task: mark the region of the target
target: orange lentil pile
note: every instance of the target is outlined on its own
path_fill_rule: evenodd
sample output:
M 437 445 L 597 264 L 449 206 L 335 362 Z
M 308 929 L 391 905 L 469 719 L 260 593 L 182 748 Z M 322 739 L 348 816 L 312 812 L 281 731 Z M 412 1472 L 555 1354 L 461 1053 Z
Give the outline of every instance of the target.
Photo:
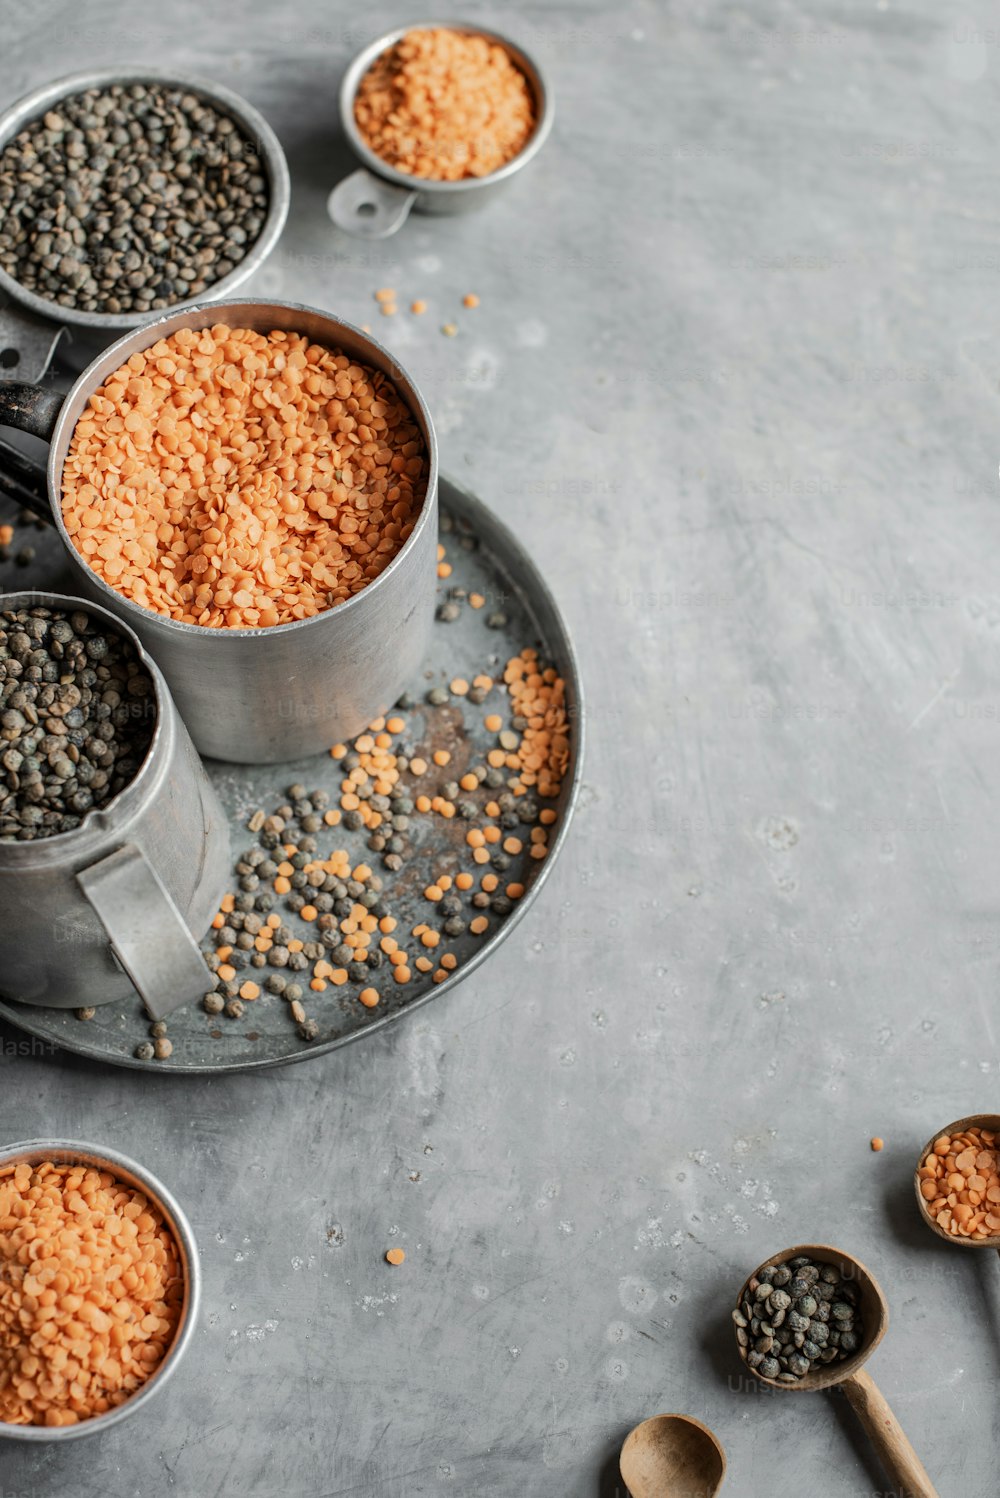
M 63 517 L 73 545 L 99 578 L 138 605 L 173 619 L 209 627 L 268 627 L 316 615 L 362 591 L 392 560 L 413 529 L 426 492 L 426 449 L 412 414 L 385 375 L 290 331 L 259 332 L 219 325 L 203 330 L 182 329 L 133 356 L 94 393 L 74 432 L 63 474 Z
M 534 101 L 529 83 L 503 46 L 484 37 L 442 28 L 412 30 L 378 57 L 361 81 L 354 104 L 355 120 L 364 142 L 394 169 L 421 178 L 444 181 L 484 177 L 500 169 L 522 151 L 536 126 Z
M 81 1165 L 48 1163 L 0 1165 L 0 1422 L 24 1425 L 64 1426 L 78 1423 L 124 1403 L 156 1371 L 170 1347 L 179 1322 L 183 1293 L 183 1279 L 176 1242 L 156 1208 L 139 1192 L 117 1181 L 111 1174 Z
M 939 1136 L 918 1167 L 919 1189 L 929 1212 L 939 1227 L 955 1237 L 982 1239 L 1000 1235 L 1000 1151 L 997 1147 L 998 1134 L 990 1131 L 973 1127 L 960 1134 Z

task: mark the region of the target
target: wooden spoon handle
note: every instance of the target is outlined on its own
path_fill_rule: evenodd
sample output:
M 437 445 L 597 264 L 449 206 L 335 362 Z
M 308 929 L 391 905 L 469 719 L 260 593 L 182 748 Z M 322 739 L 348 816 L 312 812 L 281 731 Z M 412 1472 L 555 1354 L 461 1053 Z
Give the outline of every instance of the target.
M 867 1432 L 887 1473 L 898 1489 L 899 1498 L 940 1498 L 936 1490 L 888 1404 L 870 1376 L 862 1368 L 843 1380 L 842 1386 L 847 1397 Z

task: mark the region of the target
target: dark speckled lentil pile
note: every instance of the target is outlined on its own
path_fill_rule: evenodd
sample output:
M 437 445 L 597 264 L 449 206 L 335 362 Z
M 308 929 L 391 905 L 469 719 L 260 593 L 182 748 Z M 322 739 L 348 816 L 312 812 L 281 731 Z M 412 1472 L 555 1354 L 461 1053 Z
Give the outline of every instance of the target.
M 235 268 L 261 232 L 269 203 L 260 156 L 231 119 L 198 95 L 176 88 L 136 83 L 89 90 L 62 100 L 22 130 L 0 152 L 0 266 L 28 290 L 68 307 L 103 313 L 146 313 L 198 295 Z
M 78 826 L 89 811 L 107 803 L 134 778 L 146 754 L 156 722 L 156 704 L 153 683 L 129 639 L 96 623 L 83 609 L 65 613 L 36 606 L 30 609 L 0 610 L 0 842 L 30 841 L 67 832 Z
M 833 1264 L 796 1256 L 785 1263 L 763 1267 L 750 1279 L 742 1301 L 732 1314 L 741 1353 L 748 1366 L 765 1379 L 793 1384 L 810 1372 L 854 1354 L 862 1343 L 858 1285 Z

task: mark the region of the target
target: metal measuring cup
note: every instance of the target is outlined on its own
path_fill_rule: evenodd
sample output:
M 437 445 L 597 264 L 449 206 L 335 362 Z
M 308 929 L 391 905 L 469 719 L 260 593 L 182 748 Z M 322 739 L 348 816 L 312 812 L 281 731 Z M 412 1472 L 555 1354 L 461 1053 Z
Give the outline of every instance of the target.
M 321 752 L 337 741 L 355 737 L 391 706 L 422 665 L 432 625 L 436 576 L 438 461 L 436 439 L 428 410 L 418 389 L 385 348 L 353 326 L 319 310 L 297 304 L 257 301 L 210 304 L 167 315 L 119 340 L 91 363 L 65 397 L 45 387 L 0 382 L 0 421 L 50 441 L 47 471 L 48 502 L 39 511 L 56 525 L 81 588 L 127 622 L 162 669 L 193 740 L 203 755 L 245 763 L 274 762 Z M 389 566 L 353 598 L 312 617 L 266 628 L 208 628 L 171 619 L 141 607 L 112 589 L 92 571 L 70 541 L 61 516 L 62 469 L 75 425 L 94 391 L 132 355 L 181 328 L 202 329 L 219 323 L 266 333 L 276 329 L 295 331 L 322 345 L 333 346 L 388 375 L 411 411 L 424 439 L 428 465 L 427 493 L 413 530 Z
M 0 1167 L 24 1162 L 35 1166 L 43 1163 L 68 1164 L 109 1173 L 130 1189 L 141 1192 L 159 1212 L 177 1245 L 183 1275 L 184 1289 L 180 1318 L 171 1344 L 157 1370 L 143 1386 L 119 1406 L 77 1424 L 55 1427 L 0 1422 L 0 1439 L 43 1445 L 59 1444 L 98 1434 L 122 1423 L 145 1407 L 164 1389 L 193 1342 L 197 1328 L 201 1302 L 202 1278 L 198 1249 L 190 1222 L 173 1194 L 151 1171 L 130 1157 L 109 1147 L 61 1139 L 34 1139 L 0 1147 Z
M 0 842 L 0 909 L 5 913 L 0 988 L 6 997 L 27 1004 L 63 1009 L 120 1002 L 138 991 L 151 1018 L 159 1019 L 205 992 L 210 977 L 196 941 L 208 929 L 226 887 L 230 864 L 228 823 L 159 670 L 132 631 L 106 609 L 91 602 L 41 591 L 0 595 L 0 610 L 43 607 L 65 611 L 80 609 L 130 640 L 153 681 L 156 723 L 148 752 L 134 779 L 108 803 L 89 812 L 78 827 L 53 836 L 24 842 Z
M 427 21 L 398 27 L 372 42 L 356 56 L 342 79 L 339 94 L 339 119 L 350 148 L 364 165 L 335 186 L 328 199 L 328 213 L 336 226 L 349 234 L 370 239 L 386 238 L 399 230 L 412 210 L 432 214 L 457 214 L 482 206 L 537 156 L 550 132 L 554 117 L 553 94 L 539 66 L 523 49 L 504 36 L 467 22 Z M 503 47 L 527 80 L 534 97 L 536 120 L 534 132 L 521 152 L 498 170 L 484 177 L 445 181 L 414 177 L 391 166 L 366 144 L 357 126 L 354 111 L 355 98 L 362 79 L 377 58 L 409 32 L 433 27 L 478 36 Z
M 213 82 L 165 70 L 138 67 L 124 70 L 94 70 L 67 76 L 38 88 L 21 98 L 0 115 L 0 150 L 25 127 L 69 97 L 92 88 L 153 84 L 193 93 L 235 122 L 243 136 L 254 143 L 268 184 L 268 209 L 260 234 L 238 265 L 197 297 L 197 304 L 229 295 L 260 267 L 278 241 L 287 217 L 290 199 L 289 171 L 281 145 L 265 118 L 239 95 Z M 163 308 L 147 313 L 99 313 L 67 306 L 22 287 L 10 274 L 0 268 L 0 377 L 34 381 L 42 376 L 63 333 L 71 333 L 70 360 L 77 369 L 122 332 L 164 316 Z M 169 309 L 173 312 L 196 304 L 190 298 Z

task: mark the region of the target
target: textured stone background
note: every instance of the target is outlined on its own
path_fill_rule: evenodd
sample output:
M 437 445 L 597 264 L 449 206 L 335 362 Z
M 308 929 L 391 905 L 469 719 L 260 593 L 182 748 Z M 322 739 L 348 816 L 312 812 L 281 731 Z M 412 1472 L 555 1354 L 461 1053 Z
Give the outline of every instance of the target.
M 1000 942 L 997 755 L 1000 714 L 998 216 L 996 141 L 1000 40 L 994 11 L 905 2 L 468 4 L 463 14 L 508 29 L 544 59 L 559 99 L 556 133 L 531 174 L 480 218 L 412 221 L 396 239 L 370 248 L 333 232 L 323 202 L 346 165 L 335 122 L 335 85 L 353 51 L 415 8 L 393 1 L 369 16 L 342 4 L 0 3 L 4 104 L 52 76 L 118 58 L 200 71 L 244 93 L 272 119 L 291 159 L 294 204 L 286 238 L 251 290 L 370 319 L 379 285 L 433 302 L 427 317 L 378 325 L 424 386 L 439 426 L 445 468 L 497 508 L 542 559 L 577 637 L 591 697 L 588 785 L 572 842 L 541 902 L 486 972 L 396 1030 L 315 1064 L 213 1084 L 112 1072 L 64 1057 L 17 1055 L 15 1031 L 3 1031 L 0 1135 L 86 1135 L 123 1146 L 161 1172 L 187 1203 L 203 1246 L 208 1302 L 194 1352 L 151 1416 L 88 1446 L 36 1453 L 0 1448 L 3 1497 L 175 1498 L 437 1498 L 475 1494 L 612 1498 L 617 1447 L 630 1425 L 662 1409 L 706 1418 L 729 1451 L 732 1493 L 760 1498 L 860 1498 L 888 1487 L 840 1398 L 786 1400 L 742 1389 L 725 1316 L 743 1274 L 765 1255 L 801 1239 L 833 1240 L 871 1264 L 890 1298 L 894 1325 L 871 1366 L 944 1494 L 994 1489 L 1000 1309 L 997 1261 L 940 1248 L 917 1222 L 908 1179 L 923 1139 L 959 1114 L 997 1106 L 996 971 Z M 437 327 L 468 289 L 483 299 L 451 341 Z M 398 1240 L 409 1252 L 404 1269 L 387 1270 L 381 1253 Z

